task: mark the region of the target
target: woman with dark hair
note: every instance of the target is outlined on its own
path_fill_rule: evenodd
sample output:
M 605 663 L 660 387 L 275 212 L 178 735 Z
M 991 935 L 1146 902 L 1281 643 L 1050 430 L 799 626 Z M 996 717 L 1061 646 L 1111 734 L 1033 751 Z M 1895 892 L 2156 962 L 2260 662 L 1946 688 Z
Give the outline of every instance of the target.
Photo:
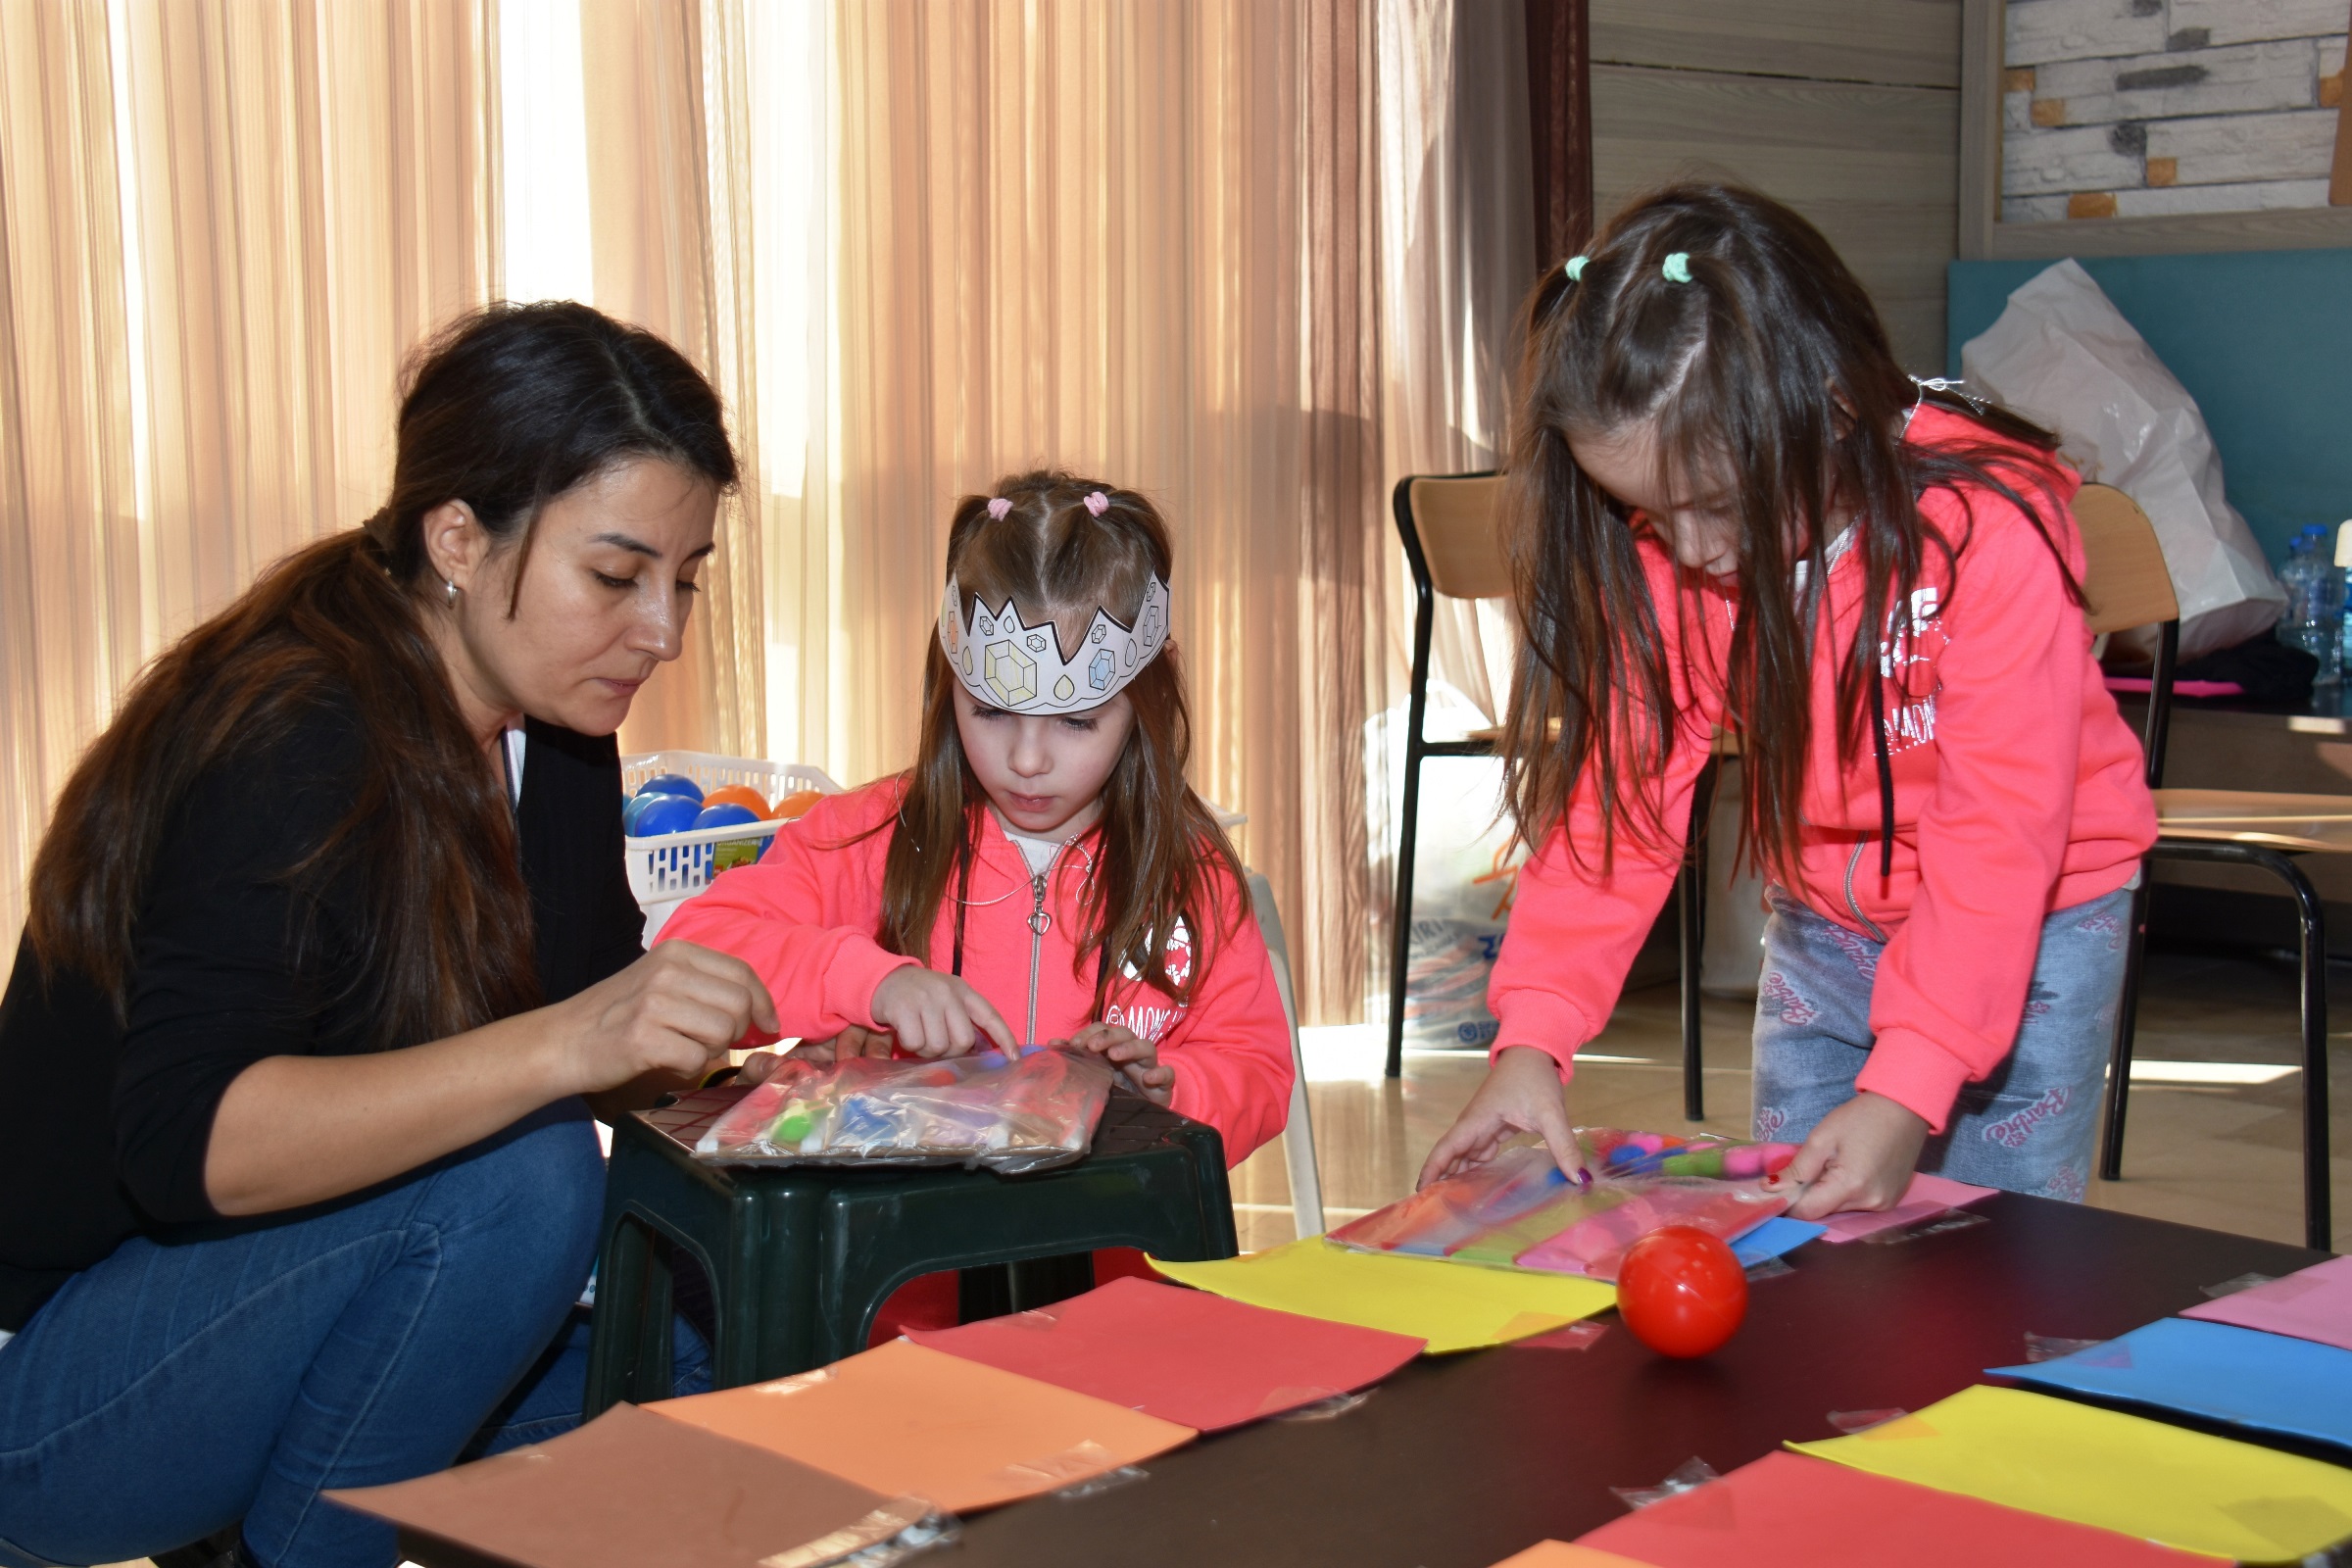
M 2078 584 L 2082 556 L 2068 505 L 2079 483 L 2046 433 L 1947 384 L 1904 375 L 1867 293 L 1816 229 L 1785 206 L 1737 188 L 1693 183 L 1638 200 L 1535 291 L 1508 493 L 1516 596 L 1525 636 L 1504 734 L 1510 808 L 1535 857 L 1523 871 L 1490 994 L 1499 1025 L 1490 1076 L 1427 1160 L 1424 1183 L 1485 1159 L 1517 1132 L 1543 1135 L 1568 1174 L 1583 1162 L 1560 1091 L 1578 1048 L 1598 1032 L 1680 864 L 1693 785 L 1719 726 L 1741 738 L 1744 790 L 1741 845 L 1772 884 L 1755 1039 L 1754 1133 L 1803 1145 L 1782 1177 L 1798 1217 L 1894 1206 L 1917 1170 L 2079 1201 L 2122 976 L 2132 888 L 2156 825 L 2137 743 L 2098 677 Z
M 644 956 L 622 862 L 616 731 L 642 682 L 676 654 L 734 459 L 714 393 L 672 347 L 579 305 L 495 307 L 458 322 L 416 361 L 402 406 L 391 502 L 364 526 L 294 553 L 144 671 L 62 792 L 30 877 L 30 914 L 0 1014 L 0 1562 L 89 1563 L 139 1557 L 244 1523 L 231 1556 L 270 1565 L 391 1564 L 392 1532 L 318 1496 L 323 1489 L 396 1480 L 445 1467 L 549 1348 L 588 1275 L 603 1184 L 583 1095 L 624 1104 L 695 1076 L 773 1013 L 763 987 L 740 960 L 679 943 Z

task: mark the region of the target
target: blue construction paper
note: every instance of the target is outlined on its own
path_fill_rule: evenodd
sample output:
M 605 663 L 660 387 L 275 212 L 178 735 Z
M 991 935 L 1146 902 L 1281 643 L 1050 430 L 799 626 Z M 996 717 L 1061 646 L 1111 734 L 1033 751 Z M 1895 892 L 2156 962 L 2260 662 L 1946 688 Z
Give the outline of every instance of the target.
M 2034 1364 L 1988 1369 L 1997 1375 L 2099 1396 L 2157 1406 L 2238 1425 L 2352 1447 L 2352 1351 L 2304 1340 L 2199 1320 L 2166 1318 L 2072 1355 Z
M 1731 1243 L 1735 1257 L 1745 1268 L 1787 1252 L 1824 1234 L 1827 1227 L 1820 1224 L 1789 1219 L 1785 1216 L 1774 1216 Z

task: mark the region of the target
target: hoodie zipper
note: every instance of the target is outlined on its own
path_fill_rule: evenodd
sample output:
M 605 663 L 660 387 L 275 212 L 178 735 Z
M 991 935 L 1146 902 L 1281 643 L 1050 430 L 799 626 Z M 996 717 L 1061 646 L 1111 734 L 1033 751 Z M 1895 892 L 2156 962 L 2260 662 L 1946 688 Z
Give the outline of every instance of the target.
M 1866 837 L 1857 841 L 1850 856 L 1844 878 L 1844 892 L 1849 910 L 1874 939 L 1883 944 L 1889 940 L 1885 932 L 1864 911 L 1859 904 L 1854 885 L 1855 873 L 1866 848 L 1871 841 Z
M 1051 917 L 1046 910 L 1047 875 L 1040 873 L 1033 876 L 1034 907 L 1028 923 L 1032 934 L 1032 944 L 1026 1029 L 1022 1044 L 1034 1043 L 1036 1029 L 1037 998 L 1041 968 L 1043 938 L 1051 922 Z

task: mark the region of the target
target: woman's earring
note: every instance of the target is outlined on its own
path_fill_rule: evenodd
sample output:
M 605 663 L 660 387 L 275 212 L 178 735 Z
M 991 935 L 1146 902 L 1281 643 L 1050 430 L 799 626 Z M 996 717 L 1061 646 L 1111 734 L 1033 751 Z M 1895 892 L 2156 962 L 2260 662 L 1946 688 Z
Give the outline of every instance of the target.
M 452 608 L 456 604 L 460 591 L 457 585 L 453 581 L 445 579 L 446 601 Z

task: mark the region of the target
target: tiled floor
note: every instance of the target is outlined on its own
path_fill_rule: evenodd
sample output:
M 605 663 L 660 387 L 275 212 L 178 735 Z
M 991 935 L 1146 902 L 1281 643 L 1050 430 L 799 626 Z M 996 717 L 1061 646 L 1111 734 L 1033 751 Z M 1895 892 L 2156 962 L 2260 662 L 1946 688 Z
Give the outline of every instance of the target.
M 2299 1071 L 2254 1086 L 2133 1085 L 2124 1181 L 2093 1183 L 2089 1200 L 2101 1206 L 2282 1241 L 2301 1240 Z M 1406 1194 L 1422 1157 L 1475 1087 L 1485 1065 L 1480 1053 L 1410 1053 L 1400 1082 L 1381 1078 L 1377 1030 L 1363 1027 L 1308 1031 L 1310 1101 L 1329 1222 L 1335 1224 Z M 2292 1064 L 2298 1057 L 2292 963 L 2250 957 L 2192 957 L 2157 953 L 2149 956 L 2136 1054 L 2143 1061 Z M 1572 1108 L 1581 1123 L 1683 1130 L 1677 993 L 1660 984 L 1630 994 L 1578 1069 Z M 1749 1104 L 1750 1004 L 1709 1001 L 1704 1021 L 1708 1128 L 1745 1137 Z M 1276 1144 L 1257 1152 L 1234 1174 L 1244 1250 L 1277 1245 L 1295 1235 L 1284 1156 Z M 2335 1093 L 2331 1134 L 2336 1247 L 2352 1241 L 2352 1088 Z M 2352 986 L 2346 986 L 2331 1038 L 2330 1079 L 2341 1087 L 2352 1072 Z

